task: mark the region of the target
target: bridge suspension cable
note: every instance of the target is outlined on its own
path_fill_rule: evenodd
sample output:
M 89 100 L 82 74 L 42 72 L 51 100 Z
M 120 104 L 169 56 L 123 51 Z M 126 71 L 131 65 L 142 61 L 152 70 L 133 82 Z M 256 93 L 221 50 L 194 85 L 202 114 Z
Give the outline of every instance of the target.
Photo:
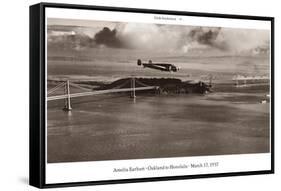
M 150 86 L 137 80 L 135 77 L 132 77 L 127 80 L 121 84 L 110 89 L 101 90 L 93 91 L 92 89 L 88 89 L 80 86 L 76 84 L 70 83 L 68 79 L 66 82 L 64 82 L 59 84 L 55 87 L 53 88 L 47 93 L 48 95 L 52 93 L 61 87 L 64 86 L 64 94 L 60 95 L 50 96 L 47 97 L 47 101 L 57 100 L 64 99 L 65 101 L 65 105 L 64 110 L 69 111 L 72 109 L 71 106 L 71 98 L 96 95 L 103 94 L 112 93 L 127 92 L 131 92 L 131 98 L 136 98 L 135 93 L 136 91 L 140 91 L 158 89 L 158 86 Z M 87 90 L 87 92 L 75 93 L 70 93 L 70 86 L 72 86 L 83 90 Z M 129 83 L 130 83 L 130 87 L 128 88 L 121 88 L 127 85 Z M 138 84 L 145 87 L 136 87 L 136 84 Z
M 123 83 L 119 85 L 112 88 L 110 89 L 118 89 L 123 87 L 129 83 L 129 80 L 128 80 Z
M 135 79 L 136 84 L 138 84 L 142 86 L 150 86 L 152 85 L 148 85 L 144 83 L 139 81 L 140 80 Z
M 77 88 L 85 91 L 90 91 L 93 89 L 82 87 L 79 85 L 69 82 L 69 85 Z
M 65 85 L 67 83 L 63 82 L 59 84 L 58 85 L 51 89 L 47 92 L 48 95 L 51 94 L 57 90 L 61 87 Z
M 112 89 L 102 90 L 87 92 L 79 93 L 75 93 L 69 94 L 70 98 L 73 98 L 86 96 L 97 95 L 111 93 L 127 92 L 131 92 L 132 90 L 132 88 L 123 88 L 119 89 Z M 57 100 L 62 99 L 68 98 L 68 95 L 66 94 L 62 95 L 54 96 L 47 97 L 47 101 Z M 150 86 L 148 87 L 141 87 L 135 88 L 136 91 L 147 90 L 157 89 L 157 86 Z

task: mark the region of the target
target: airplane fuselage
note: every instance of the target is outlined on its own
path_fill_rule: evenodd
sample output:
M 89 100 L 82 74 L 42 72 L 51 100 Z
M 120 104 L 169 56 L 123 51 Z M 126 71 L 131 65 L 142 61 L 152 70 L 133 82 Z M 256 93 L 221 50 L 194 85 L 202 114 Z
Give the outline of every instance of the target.
M 176 72 L 180 69 L 179 68 L 172 64 L 162 63 L 152 63 L 151 59 L 148 63 L 142 63 L 141 60 L 138 60 L 137 64 L 140 65 L 141 65 L 145 68 L 149 68 L 158 70 L 162 71 L 171 72 Z

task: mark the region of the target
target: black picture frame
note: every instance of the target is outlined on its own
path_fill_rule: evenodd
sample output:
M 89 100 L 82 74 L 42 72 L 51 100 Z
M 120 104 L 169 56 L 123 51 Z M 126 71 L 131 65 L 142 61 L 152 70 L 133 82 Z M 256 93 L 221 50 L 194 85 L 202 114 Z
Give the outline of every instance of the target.
M 223 14 L 190 12 L 163 10 L 143 9 L 116 7 L 111 7 L 83 5 L 48 3 L 40 3 L 35 5 L 30 6 L 30 72 L 30 100 L 29 98 L 30 108 L 29 150 L 29 184 L 39 188 L 49 188 L 74 186 L 97 185 L 107 184 L 128 183 L 154 181 L 161 181 L 185 179 L 221 177 L 267 174 L 274 173 L 274 17 Z M 128 179 L 80 182 L 74 182 L 50 184 L 46 184 L 46 168 L 45 163 L 46 159 L 45 150 L 45 98 L 46 100 L 45 93 L 45 56 L 45 8 L 61 8 L 85 10 L 97 10 L 141 13 L 164 14 L 175 15 L 218 18 L 241 19 L 256 20 L 269 21 L 271 24 L 271 80 L 271 148 L 271 169 L 269 170 L 250 171 L 242 172 L 231 172 L 211 174 L 186 175 L 180 176 L 153 177 Z

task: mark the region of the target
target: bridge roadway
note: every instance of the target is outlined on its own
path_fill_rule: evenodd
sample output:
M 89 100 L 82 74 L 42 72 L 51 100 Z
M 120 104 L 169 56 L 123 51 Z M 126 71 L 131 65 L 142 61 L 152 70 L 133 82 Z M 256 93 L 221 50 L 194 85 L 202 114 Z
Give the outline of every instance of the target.
M 51 96 L 47 97 L 47 101 L 57 100 L 62 99 L 79 97 L 95 95 L 111 93 L 125 92 L 136 91 L 148 90 L 160 88 L 157 86 L 148 86 L 146 87 L 137 87 L 133 89 L 134 88 L 128 88 L 114 89 L 102 90 L 86 92 L 76 93 L 70 94 L 66 94 L 54 96 Z

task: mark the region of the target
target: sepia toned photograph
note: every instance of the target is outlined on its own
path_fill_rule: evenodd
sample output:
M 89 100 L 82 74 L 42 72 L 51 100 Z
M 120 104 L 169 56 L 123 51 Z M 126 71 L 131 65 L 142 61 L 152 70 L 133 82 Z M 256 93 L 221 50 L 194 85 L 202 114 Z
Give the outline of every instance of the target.
M 270 115 L 271 89 L 270 85 L 271 59 L 271 31 L 266 29 L 239 28 L 148 23 L 54 18 L 46 18 L 46 41 L 47 52 L 46 69 L 46 119 L 47 163 L 119 160 L 181 157 L 270 153 Z

